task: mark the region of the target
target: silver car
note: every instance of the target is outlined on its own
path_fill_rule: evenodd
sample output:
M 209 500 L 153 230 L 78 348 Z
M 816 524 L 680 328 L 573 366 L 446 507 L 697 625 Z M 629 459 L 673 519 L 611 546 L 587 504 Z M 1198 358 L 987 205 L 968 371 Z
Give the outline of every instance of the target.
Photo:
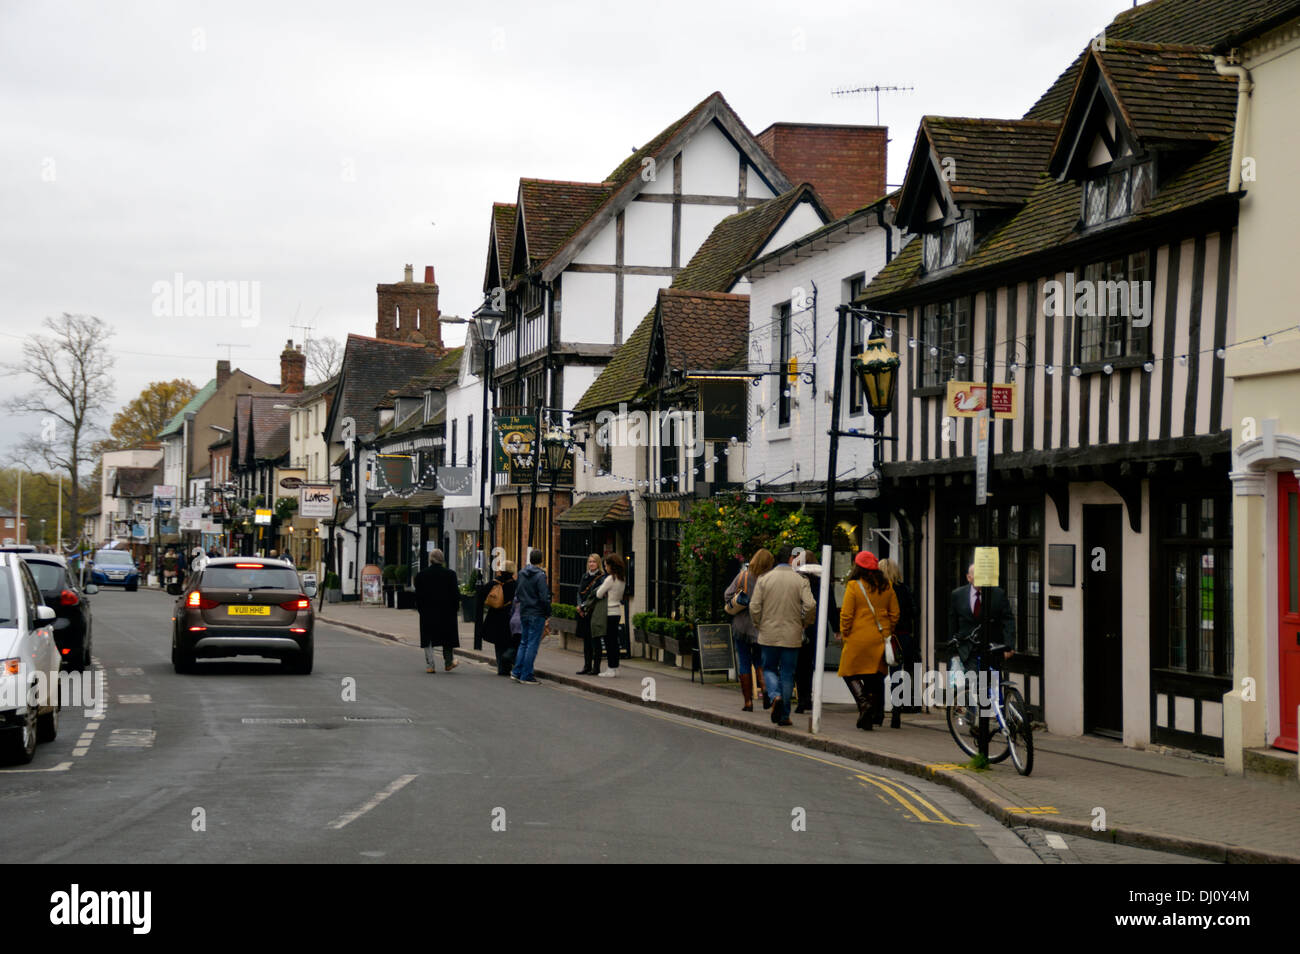
M 53 740 L 57 733 L 59 652 L 53 636 L 54 610 L 46 605 L 27 564 L 16 554 L 0 552 L 0 761 L 26 763 L 32 761 L 38 743 Z

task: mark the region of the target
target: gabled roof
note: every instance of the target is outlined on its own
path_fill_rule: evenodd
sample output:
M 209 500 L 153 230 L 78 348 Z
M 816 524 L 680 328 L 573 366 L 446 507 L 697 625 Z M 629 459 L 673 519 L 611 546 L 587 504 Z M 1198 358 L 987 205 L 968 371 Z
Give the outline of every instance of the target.
M 749 296 L 733 294 L 668 288 L 659 290 L 657 320 L 668 368 L 676 370 L 723 370 L 746 365 L 748 342 Z
M 563 245 L 612 195 L 613 189 L 608 184 L 559 181 L 521 178 L 519 186 L 517 208 L 518 223 L 515 231 L 514 248 L 510 254 L 511 268 L 517 271 L 532 271 L 551 258 Z
M 159 439 L 178 432 L 182 429 L 186 414 L 195 413 L 216 393 L 217 388 L 216 379 L 214 378 L 206 383 L 169 421 L 159 434 Z
M 1151 0 L 1136 7 L 1120 12 L 1102 33 L 1108 46 L 1112 41 L 1135 41 L 1153 43 L 1184 44 L 1214 48 L 1254 34 L 1300 14 L 1300 0 Z M 1064 115 L 1085 53 L 1081 53 L 1026 114 L 1024 118 L 1057 121 Z
M 556 523 L 566 525 L 599 525 L 615 523 L 630 523 L 634 519 L 628 492 L 622 491 L 590 494 L 586 495 L 566 511 L 555 518 Z
M 232 457 L 235 467 L 241 469 L 253 466 L 260 461 L 275 461 L 286 455 L 290 447 L 289 423 L 292 410 L 285 402 L 291 397 L 281 392 L 251 392 L 236 396 L 236 410 L 232 435 L 234 442 Z
M 517 217 L 517 206 L 513 203 L 493 203 L 492 214 L 492 221 L 489 238 L 489 255 L 484 281 L 484 292 L 488 291 L 499 284 L 503 285 L 513 276 L 512 259 Z
M 1087 51 L 1052 153 L 1049 171 L 1058 177 L 1085 168 L 1095 126 L 1104 115 L 1114 114 L 1127 136 L 1133 138 L 1145 150 L 1217 141 L 1233 134 L 1238 86 L 1234 77 L 1218 75 L 1208 48 L 1109 40 L 1105 48 Z
M 331 442 L 339 440 L 340 421 L 347 416 L 355 419 L 358 439 L 380 428 L 377 406 L 394 382 L 407 381 L 430 370 L 439 358 L 438 352 L 423 345 L 349 334 L 345 345 L 344 360 L 339 374 L 326 432 Z
M 830 215 L 809 185 L 803 184 L 759 206 L 731 215 L 719 222 L 686 266 L 673 279 L 670 288 L 712 292 L 728 292 L 735 286 L 741 271 L 763 248 L 801 201 L 811 201 L 825 222 Z M 574 412 L 583 412 L 634 400 L 646 385 L 646 374 L 654 336 L 656 306 L 650 310 L 577 403 Z M 741 328 L 748 329 L 747 315 Z
M 386 392 L 383 400 L 376 406 L 383 407 L 392 407 L 394 397 L 421 397 L 426 390 L 446 390 L 458 383 L 460 364 L 464 351 L 464 345 L 449 350 L 434 363 L 433 367 L 409 379 L 401 385 Z
M 846 241 L 844 235 L 860 234 L 867 229 L 879 226 L 880 222 L 893 226 L 899 190 L 895 190 L 870 204 L 851 212 L 751 261 L 744 268 L 742 273 L 752 281 L 782 269 L 806 258 L 809 254 Z M 869 220 L 879 215 L 876 225 L 872 225 Z

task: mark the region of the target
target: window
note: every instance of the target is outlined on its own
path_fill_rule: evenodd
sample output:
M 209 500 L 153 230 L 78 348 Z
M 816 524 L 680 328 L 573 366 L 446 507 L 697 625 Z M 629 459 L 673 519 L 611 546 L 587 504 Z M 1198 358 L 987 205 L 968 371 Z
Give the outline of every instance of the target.
M 778 338 L 779 372 L 776 376 L 777 386 L 778 420 L 779 426 L 786 426 L 790 424 L 792 406 L 791 389 L 787 376 L 792 354 L 792 312 L 790 302 L 778 306 L 776 329 Z
M 923 234 L 922 239 L 923 268 L 927 273 L 963 262 L 968 258 L 973 247 L 973 218 L 967 217 L 943 226 L 935 231 Z
M 852 362 L 852 357 L 863 352 L 865 344 L 865 320 L 855 316 L 850 316 L 850 339 L 848 360 Z M 857 374 L 851 373 L 852 364 L 848 375 L 849 387 L 849 415 L 858 415 L 862 413 L 864 401 L 862 384 Z M 851 304 L 860 296 L 865 286 L 865 276 L 860 275 L 848 280 L 847 302 Z
M 679 458 L 678 449 L 682 436 L 681 432 L 682 422 L 678 416 L 674 415 L 667 418 L 665 424 L 659 429 L 660 449 L 660 479 L 667 481 L 658 488 L 660 492 L 670 492 L 675 489 L 673 478 L 679 476 Z
M 458 421 L 454 419 L 451 422 L 450 462 L 451 466 L 455 466 L 457 457 L 458 429 Z
M 1188 494 L 1164 501 L 1160 515 L 1163 584 L 1162 593 L 1165 609 L 1164 625 L 1156 630 L 1166 644 L 1154 661 L 1157 666 L 1201 675 L 1228 676 L 1232 670 L 1232 536 L 1230 524 L 1230 494 Z
M 1075 314 L 1079 317 L 1077 361 L 1084 365 L 1098 363 L 1124 357 L 1144 355 L 1150 350 L 1148 336 L 1152 302 L 1152 290 L 1148 278 L 1148 254 L 1146 250 L 1107 261 L 1093 263 L 1083 268 L 1083 278 L 1074 304 Z
M 473 467 L 474 461 L 474 418 L 472 414 L 468 416 L 466 434 L 466 467 Z
M 963 298 L 925 305 L 919 346 L 922 354 L 921 365 L 922 387 L 941 387 L 958 375 L 966 362 L 957 362 L 958 355 L 969 360 L 972 332 L 971 299 Z
M 1139 211 L 1147 205 L 1154 191 L 1153 164 L 1150 160 L 1117 168 L 1113 165 L 1108 167 L 1108 171 L 1084 182 L 1083 199 L 1083 212 L 1084 224 L 1089 226 L 1126 216 Z

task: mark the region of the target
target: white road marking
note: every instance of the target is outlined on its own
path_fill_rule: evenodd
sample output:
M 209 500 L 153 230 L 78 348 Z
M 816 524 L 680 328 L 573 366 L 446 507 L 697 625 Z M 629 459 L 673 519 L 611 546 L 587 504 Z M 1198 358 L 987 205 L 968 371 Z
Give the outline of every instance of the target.
M 50 767 L 35 769 L 28 769 L 6 768 L 0 774 L 29 773 L 55 772 L 68 771 L 72 766 L 73 762 L 62 762 Z
M 118 696 L 118 700 L 119 704 L 147 704 L 152 702 L 151 694 L 123 694 Z
M 343 815 L 329 823 L 326 827 L 336 830 L 341 829 L 356 819 L 374 808 L 419 776 L 417 775 L 405 775 L 400 777 L 374 796 L 358 809 Z
M 108 747 L 131 748 L 150 748 L 154 743 L 156 736 L 155 731 L 150 729 L 114 729 L 111 734 L 108 743 Z
M 1049 847 L 1055 850 L 1068 850 L 1068 845 L 1063 837 L 1057 834 L 1051 833 L 1045 833 L 1045 839 Z
M 241 723 L 247 725 L 274 725 L 297 724 L 305 724 L 307 720 L 304 718 L 242 718 Z
M 143 669 L 138 667 L 117 667 L 115 672 L 119 675 L 124 676 L 143 676 L 144 674 Z

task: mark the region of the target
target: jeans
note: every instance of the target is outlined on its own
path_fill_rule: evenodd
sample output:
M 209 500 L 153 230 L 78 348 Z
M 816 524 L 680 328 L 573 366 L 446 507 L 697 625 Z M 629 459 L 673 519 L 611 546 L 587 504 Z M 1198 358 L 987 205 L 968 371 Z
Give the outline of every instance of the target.
M 770 698 L 779 696 L 781 701 L 782 717 L 788 716 L 790 709 L 790 701 L 793 690 L 799 651 L 798 647 L 789 648 L 776 646 L 762 646 L 763 666 L 766 690 Z
M 530 616 L 521 616 L 522 633 L 514 667 L 511 674 L 521 681 L 531 680 L 534 676 L 533 666 L 539 649 L 546 620 L 542 617 Z
M 426 646 L 424 649 L 427 667 L 432 668 L 435 666 L 435 662 L 436 656 L 440 647 L 432 646 Z M 445 667 L 450 667 L 453 661 L 453 647 L 447 646 L 441 648 L 443 658 Z
M 761 647 L 756 643 L 749 642 L 746 637 L 733 634 L 733 643 L 735 648 L 738 676 L 748 675 L 753 667 L 762 670 Z
M 621 619 L 616 616 L 607 616 L 607 629 L 605 641 L 608 669 L 619 669 L 619 658 L 622 624 Z M 596 656 L 595 670 L 599 669 L 599 652 Z

